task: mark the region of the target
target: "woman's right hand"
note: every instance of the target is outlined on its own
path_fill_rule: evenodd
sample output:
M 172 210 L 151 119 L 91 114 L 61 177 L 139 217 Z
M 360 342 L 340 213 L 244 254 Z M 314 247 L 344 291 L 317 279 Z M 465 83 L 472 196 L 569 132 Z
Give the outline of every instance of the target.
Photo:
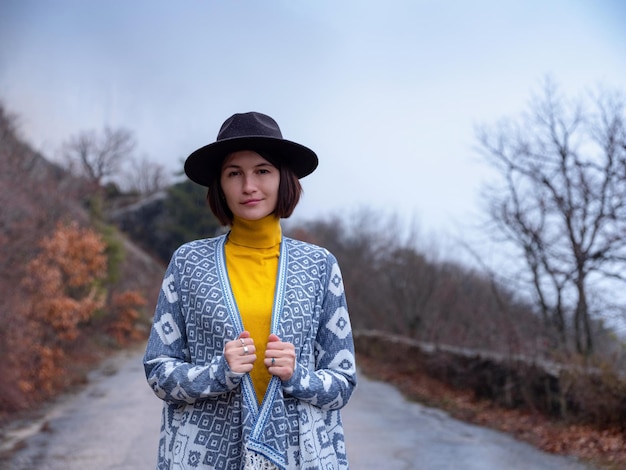
M 246 373 L 251 371 L 256 358 L 256 349 L 254 345 L 254 340 L 250 337 L 250 333 L 248 331 L 244 331 L 237 339 L 230 341 L 225 344 L 224 353 L 225 358 L 231 370 L 237 373 Z

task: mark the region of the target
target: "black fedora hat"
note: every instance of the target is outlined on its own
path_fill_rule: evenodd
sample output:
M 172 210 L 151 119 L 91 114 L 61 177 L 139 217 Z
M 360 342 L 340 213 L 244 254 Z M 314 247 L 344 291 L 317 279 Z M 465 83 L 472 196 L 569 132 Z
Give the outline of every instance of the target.
M 256 112 L 236 113 L 226 120 L 219 130 L 216 141 L 200 148 L 189 155 L 184 164 L 185 173 L 193 181 L 204 186 L 210 186 L 214 172 L 219 172 L 223 159 L 229 154 L 236 151 L 245 150 L 257 151 L 270 159 L 274 163 L 278 162 L 287 166 L 300 178 L 306 176 L 314 171 L 318 164 L 318 158 L 312 150 L 300 144 L 284 139 L 278 125 L 274 119 L 264 114 Z

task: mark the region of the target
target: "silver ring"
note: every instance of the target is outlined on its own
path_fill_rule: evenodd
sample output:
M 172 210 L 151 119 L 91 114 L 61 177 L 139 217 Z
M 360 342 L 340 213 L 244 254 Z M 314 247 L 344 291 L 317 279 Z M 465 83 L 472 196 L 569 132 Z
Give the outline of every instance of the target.
M 272 357 L 271 364 L 271 366 L 274 366 L 275 364 L 275 359 L 276 358 Z
M 250 352 L 249 351 L 248 347 L 244 345 L 243 348 L 244 355 L 246 355 Z
M 242 338 L 240 338 L 241 344 L 244 348 L 246 345 L 245 340 Z

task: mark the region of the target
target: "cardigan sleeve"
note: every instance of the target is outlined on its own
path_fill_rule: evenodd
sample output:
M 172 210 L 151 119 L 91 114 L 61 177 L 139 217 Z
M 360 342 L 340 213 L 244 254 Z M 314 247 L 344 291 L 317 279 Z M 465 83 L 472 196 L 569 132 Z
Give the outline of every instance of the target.
M 298 399 L 325 410 L 339 409 L 346 405 L 356 385 L 356 373 L 355 354 L 351 326 L 340 268 L 336 260 L 332 254 L 328 253 L 327 264 L 327 277 L 325 285 L 319 325 L 314 344 L 315 369 L 311 370 L 300 363 L 296 364 L 293 376 L 287 381 L 283 382 L 285 392 Z
M 230 391 L 239 385 L 244 374 L 237 373 L 230 370 L 222 352 L 214 355 L 207 365 L 196 365 L 191 362 L 186 331 L 185 308 L 182 304 L 180 277 L 175 254 L 167 269 L 158 298 L 154 318 L 143 361 L 146 377 L 156 396 L 171 404 L 193 403 L 198 400 L 214 397 Z

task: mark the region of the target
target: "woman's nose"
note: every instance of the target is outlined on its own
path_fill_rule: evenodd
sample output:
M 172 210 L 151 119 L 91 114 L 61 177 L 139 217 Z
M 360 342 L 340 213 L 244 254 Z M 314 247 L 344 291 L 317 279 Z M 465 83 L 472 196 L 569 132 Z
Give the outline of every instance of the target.
M 243 191 L 246 193 L 250 193 L 255 191 L 256 189 L 256 184 L 255 180 L 253 176 L 245 176 L 244 179 L 243 187 Z

